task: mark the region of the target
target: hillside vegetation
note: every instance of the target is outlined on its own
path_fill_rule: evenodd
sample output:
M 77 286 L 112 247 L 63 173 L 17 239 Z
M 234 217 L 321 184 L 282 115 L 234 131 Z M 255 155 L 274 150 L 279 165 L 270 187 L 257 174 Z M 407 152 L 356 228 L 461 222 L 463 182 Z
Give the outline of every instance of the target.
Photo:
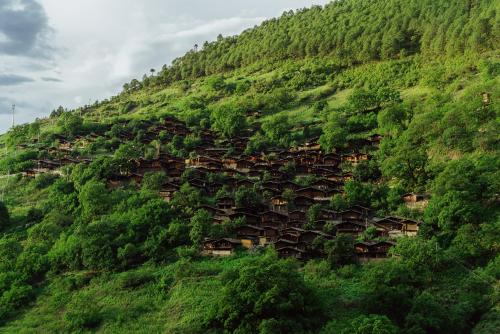
M 234 36 L 224 37 L 194 48 L 168 66 L 125 84 L 119 95 L 72 110 L 60 107 L 48 117 L 15 127 L 0 137 L 0 330 L 4 333 L 359 333 L 497 333 L 500 326 L 499 281 L 500 199 L 500 2 L 492 0 L 449 1 L 445 0 L 345 0 L 288 13 Z M 308 247 L 308 256 L 298 260 L 274 246 L 235 249 L 228 257 L 206 256 L 208 239 L 234 238 L 256 213 L 266 212 L 274 198 L 285 202 L 291 214 L 298 190 L 320 191 L 316 184 L 332 185 L 327 199 L 303 209 L 300 230 L 320 235 Z M 354 208 L 364 211 L 362 233 L 341 233 L 337 217 Z M 301 161 L 311 159 L 310 151 L 322 158 L 337 159 L 334 172 L 322 174 L 301 171 Z M 384 216 L 390 223 L 402 221 L 418 222 L 418 235 L 389 236 L 378 224 Z M 379 242 L 391 246 L 383 257 L 364 261 L 354 245 L 372 245 Z M 223 201 L 229 201 L 236 212 L 230 219 L 217 220 Z M 226 165 L 243 161 L 263 169 L 241 172 Z M 194 168 L 209 151 L 219 159 L 207 159 L 205 168 Z M 414 204 L 404 202 L 407 195 L 419 195 L 426 199 Z

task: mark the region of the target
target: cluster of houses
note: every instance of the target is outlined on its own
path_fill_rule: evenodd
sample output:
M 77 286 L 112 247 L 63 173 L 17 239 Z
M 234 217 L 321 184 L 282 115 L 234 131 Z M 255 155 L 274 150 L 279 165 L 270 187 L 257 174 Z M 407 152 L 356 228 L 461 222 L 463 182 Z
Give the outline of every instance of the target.
M 302 260 L 324 255 L 318 246 L 322 241 L 333 240 L 340 234 L 349 235 L 356 241 L 371 229 L 370 234 L 375 237 L 377 241 L 363 241 L 355 242 L 355 251 L 360 259 L 371 259 L 386 258 L 389 247 L 394 245 L 394 240 L 401 236 L 414 236 L 418 233 L 419 221 L 398 217 L 390 217 L 378 218 L 373 216 L 371 210 L 357 205 L 347 210 L 337 211 L 322 209 L 314 222 L 309 222 L 304 210 L 294 210 L 287 214 L 268 211 L 256 214 L 234 208 L 227 219 L 245 217 L 245 224 L 236 227 L 232 238 L 224 238 L 216 240 L 205 240 L 203 247 L 205 254 L 220 255 L 229 255 L 241 248 L 253 249 L 262 246 L 273 245 L 276 250 L 281 257 L 294 257 Z M 251 224 L 247 220 L 248 216 L 252 219 Z
M 352 235 L 354 239 L 362 235 L 370 228 L 381 241 L 355 243 L 355 248 L 360 258 L 380 258 L 385 256 L 395 237 L 403 235 L 412 236 L 417 234 L 419 223 L 414 220 L 396 217 L 376 218 L 369 208 L 358 206 L 339 212 L 326 209 L 332 197 L 343 192 L 344 183 L 353 178 L 352 173 L 344 170 L 343 166 L 352 166 L 372 158 L 369 154 L 357 150 L 347 153 L 323 153 L 316 137 L 305 144 L 289 149 L 270 149 L 257 154 L 244 154 L 250 137 L 242 136 L 226 140 L 219 140 L 215 134 L 207 129 L 199 134 L 200 142 L 187 159 L 159 152 L 154 159 L 140 159 L 132 161 L 132 168 L 108 179 L 108 186 L 117 187 L 132 181 L 139 185 L 146 173 L 164 171 L 169 180 L 161 187 L 160 196 L 169 203 L 185 181 L 186 170 L 189 184 L 208 197 L 217 198 L 213 206 L 202 206 L 213 218 L 213 223 L 218 224 L 238 220 L 244 222 L 230 238 L 206 241 L 203 248 L 205 254 L 222 255 L 232 254 L 236 249 L 273 245 L 281 256 L 305 259 L 320 255 L 314 245 L 317 238 L 332 240 L 340 233 Z M 170 117 L 159 124 L 152 125 L 141 133 L 141 141 L 150 142 L 166 135 L 171 139 L 174 135 L 187 136 L 191 132 L 183 122 Z M 41 173 L 53 173 L 66 164 L 87 163 L 92 160 L 63 157 L 59 159 L 37 161 L 37 167 L 26 171 L 27 177 Z M 265 200 L 259 208 L 237 207 L 234 195 L 242 187 L 252 188 Z M 71 143 L 60 137 L 58 152 L 68 152 L 92 141 L 97 137 L 84 137 Z M 423 203 L 427 199 L 420 195 L 406 194 L 403 199 L 407 204 Z M 365 145 L 377 147 L 382 139 L 378 134 L 367 138 Z M 306 213 L 314 205 L 322 207 L 312 222 Z M 123 141 L 131 140 L 133 136 L 129 131 L 124 130 L 117 135 Z M 221 189 L 226 191 L 226 195 L 218 196 Z M 210 175 L 224 176 L 215 178 Z

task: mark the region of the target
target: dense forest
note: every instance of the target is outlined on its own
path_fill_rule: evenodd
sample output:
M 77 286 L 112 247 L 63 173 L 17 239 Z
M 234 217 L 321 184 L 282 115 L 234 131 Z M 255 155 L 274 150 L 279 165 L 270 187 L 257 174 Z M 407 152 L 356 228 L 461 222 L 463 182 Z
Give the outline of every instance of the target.
M 492 0 L 340 0 L 327 5 L 292 11 L 239 34 L 197 46 L 169 65 L 126 83 L 121 94 L 70 111 L 61 106 L 48 117 L 14 127 L 0 138 L 0 333 L 321 333 L 409 333 L 497 333 L 500 326 L 500 243 L 500 2 Z M 268 204 L 278 199 L 288 213 L 302 214 L 298 231 L 317 235 L 305 251 L 293 249 L 300 256 L 288 256 L 274 244 L 241 247 L 237 231 L 251 225 L 256 213 L 268 214 Z M 392 237 L 379 228 L 383 217 L 418 223 L 418 233 Z M 337 217 L 354 208 L 365 210 L 361 233 L 342 233 Z M 211 256 L 205 251 L 214 239 L 240 244 L 227 256 Z M 382 258 L 362 259 L 356 248 L 379 243 L 391 246 Z M 298 191 L 321 193 L 323 198 L 299 211 Z M 312 149 L 321 159 L 321 168 L 306 167 Z M 338 161 L 338 173 L 325 170 L 328 159 Z M 223 204 L 231 208 L 227 219 L 218 219 Z M 424 197 L 415 204 L 404 199 Z M 206 157 L 203 168 L 195 168 Z

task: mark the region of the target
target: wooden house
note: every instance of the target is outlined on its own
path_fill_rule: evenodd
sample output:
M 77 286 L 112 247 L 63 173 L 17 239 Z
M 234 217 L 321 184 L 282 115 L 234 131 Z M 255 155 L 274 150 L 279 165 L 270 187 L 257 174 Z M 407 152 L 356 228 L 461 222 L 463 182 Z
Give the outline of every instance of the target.
M 280 235 L 280 239 L 278 240 L 293 242 L 293 243 L 297 243 L 299 240 L 300 234 L 292 233 L 288 232 L 281 232 Z
M 297 248 L 295 247 L 287 246 L 285 247 L 277 248 L 276 250 L 278 254 L 279 257 L 283 258 L 287 258 L 291 257 L 295 258 L 299 260 L 304 260 L 308 259 L 306 251 Z
M 322 156 L 321 161 L 322 164 L 327 165 L 332 165 L 337 166 L 339 165 L 341 161 L 341 157 L 338 154 L 334 153 L 330 153 Z
M 247 225 L 260 225 L 261 223 L 261 219 L 259 215 L 254 214 L 246 212 L 236 212 L 229 214 L 228 217 L 231 221 L 233 221 L 239 218 L 244 218 Z
M 269 174 L 275 179 L 282 179 L 286 176 L 285 173 L 284 173 L 279 170 L 275 169 L 272 169 L 268 170 Z
M 203 249 L 204 253 L 217 256 L 227 256 L 233 254 L 237 248 L 242 246 L 241 240 L 230 238 L 222 238 L 217 240 L 207 240 L 203 242 Z
M 322 148 L 321 147 L 316 141 L 310 141 L 312 142 L 307 142 L 299 146 L 295 147 L 291 149 L 292 152 L 308 151 L 318 151 Z
M 224 213 L 221 210 L 216 207 L 208 205 L 202 205 L 198 208 L 201 209 L 202 209 L 208 212 L 210 215 L 214 216 Z
M 334 210 L 322 209 L 319 214 L 319 218 L 321 219 L 328 220 L 335 220 L 337 217 L 338 213 L 335 211 Z
M 288 180 L 281 183 L 281 189 L 284 190 L 288 189 L 292 190 L 296 190 L 301 188 L 301 186 L 291 181 Z
M 158 172 L 162 171 L 167 167 L 165 163 L 162 160 L 158 159 L 150 160 L 140 159 L 136 161 L 136 165 L 135 169 L 136 173 L 140 174 L 144 174 L 148 172 Z
M 299 196 L 303 196 L 312 199 L 320 197 L 321 198 L 326 196 L 325 192 L 319 189 L 312 187 L 306 187 L 296 190 L 295 193 Z
M 402 198 L 405 203 L 406 206 L 412 209 L 421 209 L 425 208 L 428 204 L 429 195 L 423 194 L 407 193 L 407 194 L 402 195 Z
M 359 222 L 351 221 L 343 221 L 335 224 L 335 227 L 337 235 L 340 234 L 348 234 L 356 236 L 360 235 L 366 230 L 367 226 L 367 224 Z
M 297 210 L 306 211 L 314 204 L 314 200 L 312 198 L 304 196 L 296 196 L 294 199 L 294 205 Z
M 225 155 L 228 153 L 229 149 L 227 148 L 218 148 L 213 147 L 205 149 L 205 154 L 206 156 L 218 159 L 220 159 Z
M 368 140 L 372 146 L 377 147 L 381 146 L 380 145 L 380 143 L 383 138 L 381 135 L 377 134 L 372 134 L 368 139 Z
M 210 170 L 218 170 L 222 168 L 222 162 L 219 160 L 211 157 L 205 156 L 197 156 L 199 157 L 188 159 L 186 159 L 185 162 L 186 166 L 193 167 L 202 167 L 206 168 Z
M 402 231 L 404 235 L 409 236 L 415 236 L 418 234 L 420 222 L 415 221 L 415 220 L 408 219 L 404 219 L 400 222 L 403 224 L 403 229 Z
M 313 156 L 303 155 L 305 156 L 301 156 L 296 159 L 296 163 L 299 165 L 305 165 L 307 166 L 314 165 L 316 161 L 316 158 Z
M 259 227 L 251 225 L 242 225 L 235 228 L 235 231 L 238 238 L 250 237 L 254 237 L 258 238 L 264 236 L 264 228 Z
M 221 225 L 225 224 L 229 222 L 229 218 L 227 216 L 223 215 L 215 215 L 214 217 L 213 215 L 212 224 L 215 225 Z
M 318 230 L 324 230 L 325 226 L 329 223 L 329 220 L 322 219 L 318 219 L 314 221 L 314 228 Z
M 399 218 L 395 217 L 387 217 L 377 220 L 375 220 L 375 224 L 378 226 L 382 227 L 390 231 L 402 231 L 403 229 L 403 224 Z
M 388 254 L 389 248 L 395 245 L 395 243 L 390 241 L 364 241 L 362 242 L 356 242 L 354 246 L 355 246 L 355 251 L 357 255 L 360 259 L 386 258 Z
M 344 179 L 342 171 L 334 172 L 333 172 L 329 170 L 315 169 L 314 172 L 315 175 L 337 184 L 341 183 L 345 180 Z
M 180 188 L 180 186 L 176 184 L 170 183 L 166 183 L 161 187 L 160 192 L 159 191 L 160 196 L 164 201 L 169 202 L 171 201 L 174 195 Z
M 287 223 L 288 219 L 288 215 L 279 212 L 273 211 L 266 211 L 260 215 L 261 217 L 261 225 L 264 226 L 283 226 Z
M 235 205 L 235 201 L 232 197 L 226 196 L 219 198 L 217 202 L 217 208 L 220 209 L 225 210 L 233 208 Z
M 414 203 L 422 201 L 426 199 L 426 195 L 423 194 L 407 193 L 403 195 L 402 194 L 402 198 L 405 203 Z
M 316 175 L 317 174 L 323 173 L 326 174 L 327 172 L 336 173 L 341 172 L 341 170 L 338 166 L 337 164 L 314 164 L 313 167 Z
M 288 213 L 289 221 L 305 221 L 306 219 L 306 211 L 300 210 L 293 210 Z
M 301 228 L 292 227 L 288 227 L 283 229 L 279 232 L 283 234 L 288 233 L 294 234 L 298 236 L 302 233 L 306 232 L 306 230 Z
M 409 219 L 400 218 L 396 217 L 387 217 L 382 219 L 375 221 L 375 226 L 380 227 L 386 230 L 388 235 L 392 237 L 397 237 L 402 235 L 411 236 L 416 236 L 418 232 L 419 226 L 419 222 Z
M 372 210 L 370 208 L 359 205 L 353 205 L 350 209 L 360 212 L 361 212 L 364 217 L 367 217 L 371 215 Z
M 358 152 L 356 153 L 354 153 L 342 156 L 342 161 L 345 162 L 349 162 L 353 164 L 356 164 L 362 161 L 366 161 L 371 159 L 371 156 L 367 154 Z
M 323 191 L 327 191 L 331 189 L 333 189 L 337 187 L 337 183 L 330 180 L 324 179 L 319 179 L 310 184 L 310 186 L 318 189 Z
M 281 193 L 282 190 L 282 186 L 280 182 L 271 181 L 267 181 L 262 183 L 262 188 L 265 188 L 272 189 Z
M 72 158 L 67 156 L 61 157 L 63 158 L 58 159 L 59 164 L 62 165 L 77 164 L 81 162 L 77 159 Z
M 363 212 L 353 209 L 348 209 L 340 212 L 339 211 L 338 217 L 340 220 L 345 221 L 363 221 L 364 217 Z
M 260 189 L 260 191 L 262 194 L 266 193 L 271 195 L 272 196 L 279 196 L 281 193 L 281 191 L 275 188 L 272 188 L 264 187 Z
M 289 227 L 302 228 L 305 226 L 306 222 L 306 220 L 292 220 L 290 219 L 287 223 L 286 225 Z
M 284 247 L 293 247 L 304 250 L 306 249 L 306 245 L 302 243 L 300 243 L 296 241 L 281 238 L 274 242 L 273 244 L 276 250 L 277 249 Z
M 282 196 L 275 196 L 270 199 L 270 207 L 272 211 L 275 211 L 283 213 L 287 213 L 288 211 L 288 200 L 286 199 Z
M 248 172 L 253 168 L 254 164 L 250 159 L 240 159 L 236 161 L 235 168 L 233 168 L 243 173 L 247 173 Z
M 34 169 L 27 169 L 22 173 L 23 177 L 32 178 L 33 178 L 39 175 L 39 174 L 38 170 Z
M 247 179 L 241 179 L 243 180 L 238 180 L 235 185 L 237 188 L 244 187 L 253 188 L 255 183 Z
M 263 226 L 264 232 L 264 237 L 265 237 L 267 242 L 273 242 L 277 240 L 279 236 L 279 229 L 275 227 L 271 226 Z
M 331 239 L 334 237 L 330 235 L 320 231 L 313 231 L 309 230 L 304 232 L 300 234 L 298 241 L 299 242 L 305 243 L 307 245 L 312 245 L 313 243 L 316 238 L 321 237 L 327 239 Z

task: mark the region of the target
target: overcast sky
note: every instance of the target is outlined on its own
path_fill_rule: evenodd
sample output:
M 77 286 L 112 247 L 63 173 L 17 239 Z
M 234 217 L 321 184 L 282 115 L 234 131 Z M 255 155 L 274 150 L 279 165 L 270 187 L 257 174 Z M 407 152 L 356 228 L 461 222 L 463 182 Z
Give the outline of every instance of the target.
M 225 36 L 236 34 L 269 18 L 278 16 L 286 10 L 325 4 L 328 0 L 107 0 L 0 0 L 0 133 L 5 132 L 11 125 L 11 104 L 17 105 L 16 124 L 27 122 L 49 115 L 50 111 L 60 105 L 71 108 L 113 95 L 120 91 L 123 83 L 135 78 L 139 78 L 151 68 L 159 69 L 163 64 L 169 64 L 175 58 L 182 55 L 196 43 L 201 45 L 205 40 L 213 41 L 220 32 Z

